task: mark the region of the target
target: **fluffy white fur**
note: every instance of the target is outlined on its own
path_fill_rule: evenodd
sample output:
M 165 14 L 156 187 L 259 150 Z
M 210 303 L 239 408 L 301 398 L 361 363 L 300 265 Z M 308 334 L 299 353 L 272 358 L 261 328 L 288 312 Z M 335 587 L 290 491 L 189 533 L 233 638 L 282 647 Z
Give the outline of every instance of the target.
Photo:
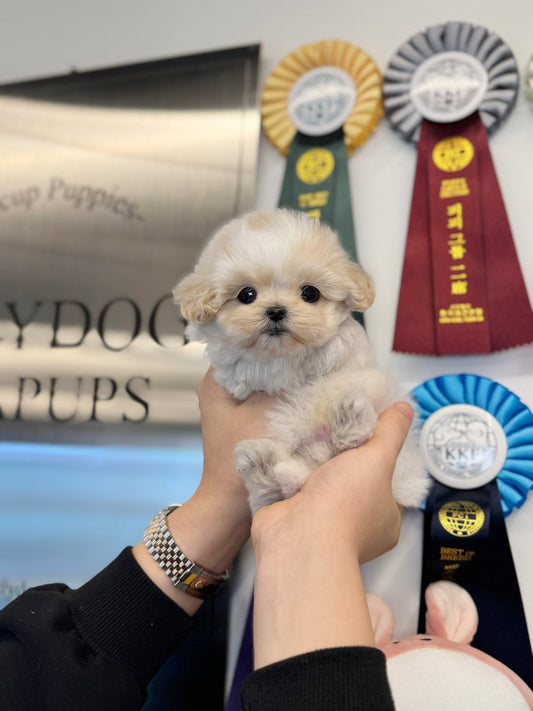
M 351 311 L 365 311 L 375 298 L 370 277 L 347 257 L 332 229 L 303 214 L 284 210 L 253 212 L 222 227 L 205 248 L 193 273 L 184 278 L 173 291 L 187 324 L 187 338 L 204 342 L 218 382 L 240 400 L 254 392 L 283 393 L 283 400 L 269 414 L 270 438 L 242 441 L 236 448 L 236 466 L 247 487 L 252 511 L 295 493 L 318 465 L 344 450 L 359 446 L 372 435 L 378 414 L 400 396 L 391 374 L 373 369 L 371 349 L 364 329 L 351 317 Z M 393 479 L 393 494 L 403 506 L 418 506 L 427 489 L 424 469 L 416 448 L 407 442 L 399 456 Z M 251 301 L 242 303 L 243 288 Z

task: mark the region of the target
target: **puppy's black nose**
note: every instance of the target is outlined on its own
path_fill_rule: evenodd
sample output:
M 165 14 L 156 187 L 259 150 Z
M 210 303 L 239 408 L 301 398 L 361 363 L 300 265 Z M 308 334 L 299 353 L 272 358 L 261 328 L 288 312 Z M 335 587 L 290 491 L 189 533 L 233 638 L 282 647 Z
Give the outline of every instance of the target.
M 281 307 L 272 307 L 266 310 L 266 314 L 269 319 L 275 322 L 281 321 L 285 317 L 287 313 L 285 308 Z

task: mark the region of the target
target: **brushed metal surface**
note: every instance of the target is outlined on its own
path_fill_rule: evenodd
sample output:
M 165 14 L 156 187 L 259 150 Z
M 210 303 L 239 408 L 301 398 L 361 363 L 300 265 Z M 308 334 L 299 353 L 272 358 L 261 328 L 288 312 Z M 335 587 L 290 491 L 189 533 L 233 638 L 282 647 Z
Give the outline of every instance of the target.
M 169 292 L 179 278 L 191 269 L 205 241 L 219 224 L 253 207 L 259 128 L 256 91 L 258 46 L 249 47 L 39 80 L 0 87 L 0 354 L 0 426 L 6 439 L 127 439 L 132 431 L 140 438 L 159 437 L 166 429 L 198 422 L 195 386 L 206 366 L 200 349 L 195 343 L 183 347 L 183 325 Z

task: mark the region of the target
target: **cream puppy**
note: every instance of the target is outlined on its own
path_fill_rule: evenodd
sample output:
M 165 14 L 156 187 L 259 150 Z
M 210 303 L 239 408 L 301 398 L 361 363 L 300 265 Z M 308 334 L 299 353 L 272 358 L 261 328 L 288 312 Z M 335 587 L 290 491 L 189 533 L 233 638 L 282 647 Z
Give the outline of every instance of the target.
M 243 441 L 236 447 L 236 466 L 247 487 L 252 512 L 265 505 L 297 493 L 311 471 L 334 455 L 362 444 L 372 435 L 379 412 L 400 397 L 391 375 L 373 368 L 371 349 L 364 329 L 351 316 L 352 311 L 364 311 L 372 304 L 375 290 L 368 275 L 347 257 L 332 229 L 301 213 L 283 210 L 250 213 L 223 226 L 204 249 L 193 273 L 185 277 L 172 292 L 187 322 L 186 337 L 206 343 L 206 351 L 218 382 L 240 400 L 256 390 L 282 394 L 281 402 L 269 413 L 270 438 Z M 401 452 L 393 478 L 393 494 L 403 506 L 418 506 L 427 490 L 423 466 L 415 448 L 407 443 Z

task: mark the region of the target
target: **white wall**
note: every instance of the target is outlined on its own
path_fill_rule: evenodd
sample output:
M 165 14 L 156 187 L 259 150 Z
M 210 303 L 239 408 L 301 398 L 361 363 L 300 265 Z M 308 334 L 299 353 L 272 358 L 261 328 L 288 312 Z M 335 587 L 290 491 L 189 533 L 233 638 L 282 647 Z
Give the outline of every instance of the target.
M 429 26 L 449 20 L 468 21 L 492 29 L 510 45 L 523 72 L 533 51 L 533 3 L 522 0 L 448 0 L 447 4 L 420 0 L 374 0 L 370 2 L 335 0 L 271 0 L 261 3 L 250 0 L 198 0 L 191 2 L 164 0 L 96 0 L 70 3 L 50 0 L 4 0 L 0 28 L 0 82 L 11 81 L 158 58 L 258 42 L 262 45 L 261 84 L 282 57 L 302 44 L 332 38 L 351 42 L 367 51 L 383 71 L 394 50 L 413 34 Z M 427 358 L 391 354 L 392 335 L 415 163 L 415 149 L 401 141 L 382 120 L 375 135 L 349 159 L 359 257 L 376 282 L 377 300 L 366 320 L 379 365 L 393 369 L 408 388 L 430 377 L 449 373 L 470 372 L 493 378 L 514 391 L 529 407 L 533 409 L 533 346 L 487 356 Z M 533 297 L 533 244 L 530 214 L 533 201 L 533 115 L 522 90 L 512 116 L 490 142 L 529 293 Z M 417 605 L 419 550 L 419 517 L 409 514 L 399 550 L 367 568 L 368 585 L 390 598 L 390 580 L 395 580 L 394 611 L 404 619 L 400 632 L 412 625 Z M 533 631 L 533 568 L 530 564 L 533 533 L 533 494 L 523 508 L 507 520 L 531 627 Z M 265 139 L 261 139 L 257 205 L 264 207 L 276 206 L 285 163 Z

